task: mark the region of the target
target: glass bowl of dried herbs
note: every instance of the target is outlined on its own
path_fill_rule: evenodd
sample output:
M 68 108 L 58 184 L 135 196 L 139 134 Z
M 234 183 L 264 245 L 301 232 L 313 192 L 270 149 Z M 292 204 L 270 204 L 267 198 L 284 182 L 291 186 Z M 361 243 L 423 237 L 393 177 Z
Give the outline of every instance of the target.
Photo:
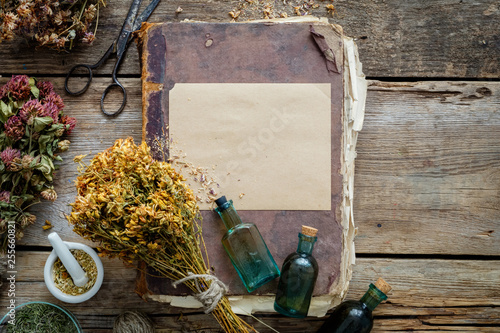
M 46 302 L 29 302 L 20 305 L 10 310 L 3 318 L 0 324 L 0 333 L 24 333 L 28 332 L 47 333 L 81 333 L 83 331 L 76 317 L 68 310 L 60 306 Z
M 98 291 L 102 285 L 104 273 L 103 264 L 96 252 L 88 246 L 80 243 L 70 242 L 64 242 L 68 247 L 70 251 L 85 272 L 88 278 L 88 282 L 83 286 L 79 287 L 74 284 L 71 277 L 58 257 L 55 250 L 52 251 L 47 260 L 44 269 L 44 281 L 51 294 L 58 299 L 67 303 L 81 303 L 93 297 Z

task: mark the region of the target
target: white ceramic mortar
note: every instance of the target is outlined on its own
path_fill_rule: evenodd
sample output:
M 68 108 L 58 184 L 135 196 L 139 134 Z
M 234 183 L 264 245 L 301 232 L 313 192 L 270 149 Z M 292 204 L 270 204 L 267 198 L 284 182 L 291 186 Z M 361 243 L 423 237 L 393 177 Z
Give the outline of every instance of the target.
M 81 303 L 93 297 L 99 290 L 103 282 L 104 272 L 102 261 L 94 250 L 88 246 L 80 243 L 68 242 L 64 241 L 70 250 L 74 249 L 83 250 L 92 257 L 96 265 L 97 271 L 97 277 L 94 285 L 90 290 L 83 294 L 74 296 L 63 292 L 55 286 L 53 274 L 53 266 L 58 257 L 55 250 L 52 251 L 47 260 L 44 269 L 44 279 L 47 287 L 53 296 L 62 301 L 69 303 Z

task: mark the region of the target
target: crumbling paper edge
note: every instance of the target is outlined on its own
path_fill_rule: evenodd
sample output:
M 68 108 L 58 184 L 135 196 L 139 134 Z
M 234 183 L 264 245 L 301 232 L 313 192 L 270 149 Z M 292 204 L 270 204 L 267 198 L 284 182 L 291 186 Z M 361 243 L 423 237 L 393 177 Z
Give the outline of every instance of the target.
M 135 33 L 137 37 L 136 40 L 138 44 L 138 49 L 140 50 L 141 76 L 142 108 L 142 141 L 146 141 L 147 131 L 146 131 L 148 120 L 146 115 L 149 107 L 149 99 L 151 92 L 148 92 L 146 89 L 149 83 L 150 83 L 147 62 L 147 58 L 148 54 L 145 50 L 144 44 L 145 46 L 148 41 L 148 36 L 147 32 L 152 26 L 152 24 L 146 22 L 142 24 L 142 25 L 140 30 Z
M 262 19 L 258 20 L 249 20 L 245 21 L 231 22 L 232 23 L 266 23 L 270 24 L 277 23 L 318 23 L 329 24 L 328 18 L 324 17 L 317 17 L 310 15 L 306 15 L 302 16 L 297 16 L 285 18 Z M 202 21 L 190 19 L 185 19 L 180 22 L 189 23 L 206 23 L 206 21 Z
M 357 46 L 352 38 L 343 36 L 344 50 L 344 94 L 343 117 L 343 131 L 342 141 L 343 149 L 341 159 L 341 173 L 343 176 L 343 194 L 342 203 L 340 208 L 342 217 L 341 222 L 343 229 L 342 239 L 343 243 L 341 258 L 342 258 L 339 279 L 337 285 L 330 288 L 330 295 L 335 298 L 332 302 L 332 306 L 334 306 L 342 301 L 347 293 L 350 280 L 352 276 L 352 267 L 355 263 L 355 250 L 354 239 L 357 232 L 354 222 L 353 211 L 354 189 L 354 176 L 356 152 L 356 145 L 358 133 L 362 128 L 364 117 L 367 88 L 367 84 L 365 76 L 362 71 L 362 66 L 358 56 Z
M 243 295 L 241 296 L 229 296 L 227 297 L 235 314 L 242 315 L 251 315 L 252 313 L 259 312 L 268 313 L 275 312 L 274 307 L 275 296 L 263 296 Z M 168 303 L 172 306 L 181 308 L 198 309 L 203 307 L 201 303 L 192 296 L 181 296 L 159 295 L 148 295 L 147 297 L 151 300 L 163 303 Z M 308 316 L 313 317 L 323 317 L 329 309 L 340 303 L 340 300 L 333 299 L 331 295 L 314 296 L 311 301 L 310 307 L 308 312 Z
M 331 24 L 332 29 L 336 32 L 342 34 L 344 46 L 344 90 L 343 117 L 343 133 L 342 140 L 343 150 L 341 158 L 341 173 L 343 177 L 343 197 L 340 209 L 341 213 L 341 222 L 343 229 L 342 239 L 343 243 L 340 268 L 340 275 L 329 291 L 328 295 L 317 296 L 312 298 L 308 316 L 321 317 L 325 316 L 329 310 L 339 304 L 345 298 L 352 275 L 352 267 L 355 263 L 355 252 L 354 239 L 357 231 L 355 227 L 353 215 L 354 185 L 354 163 L 356 156 L 356 145 L 358 133 L 362 128 L 364 117 L 367 88 L 366 78 L 362 71 L 362 65 L 359 59 L 357 47 L 353 39 L 343 35 L 341 26 Z M 274 312 L 274 296 L 264 296 L 243 295 L 239 296 L 227 296 L 234 313 L 241 315 L 249 315 L 256 312 Z M 192 296 L 149 295 L 146 297 L 156 301 L 170 303 L 171 306 L 196 309 L 203 306 Z M 263 21 L 274 23 L 303 22 L 325 23 L 324 19 L 315 18 L 311 16 L 297 19 L 280 19 Z M 248 21 L 254 23 L 260 21 Z

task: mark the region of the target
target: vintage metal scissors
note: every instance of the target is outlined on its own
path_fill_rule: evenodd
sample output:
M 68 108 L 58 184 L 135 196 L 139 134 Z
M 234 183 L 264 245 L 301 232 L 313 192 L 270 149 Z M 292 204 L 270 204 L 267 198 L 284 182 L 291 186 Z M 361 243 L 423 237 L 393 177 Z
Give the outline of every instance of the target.
M 161 0 L 152 0 L 143 12 L 137 16 L 142 0 L 133 0 L 132 4 L 129 11 L 119 35 L 99 61 L 93 65 L 83 64 L 78 64 L 72 67 L 66 76 L 65 85 L 65 90 L 71 95 L 79 95 L 84 93 L 89 87 L 93 77 L 93 71 L 102 65 L 111 56 L 116 56 L 116 62 L 112 74 L 112 82 L 104 91 L 101 98 L 101 111 L 108 116 L 116 116 L 124 109 L 127 97 L 126 91 L 122 84 L 117 80 L 117 72 L 129 43 L 133 37 L 133 32 L 139 29 L 142 23 L 146 21 Z M 114 112 L 109 112 L 104 109 L 104 99 L 111 89 L 117 87 L 121 90 L 123 97 L 122 103 L 118 110 Z M 71 91 L 67 83 L 72 76 L 77 76 L 73 73 L 78 69 L 83 69 L 88 72 L 87 83 L 80 91 Z

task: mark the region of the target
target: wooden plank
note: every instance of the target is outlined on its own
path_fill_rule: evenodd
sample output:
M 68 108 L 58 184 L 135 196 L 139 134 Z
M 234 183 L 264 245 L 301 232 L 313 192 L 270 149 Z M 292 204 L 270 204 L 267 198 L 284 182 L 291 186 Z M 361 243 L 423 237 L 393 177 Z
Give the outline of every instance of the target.
M 357 2 L 343 0 L 334 2 L 337 13 L 333 20 L 345 28 L 346 34 L 363 39 L 359 40 L 360 56 L 366 74 L 370 76 L 435 77 L 481 78 L 498 78 L 500 68 L 498 60 L 500 55 L 498 31 L 500 27 L 500 14 L 498 2 L 492 0 L 468 2 L 451 0 L 419 1 L 369 1 Z
M 359 299 L 367 289 L 369 284 L 381 276 L 394 288 L 388 295 L 388 301 L 382 305 L 380 309 L 381 313 L 388 316 L 393 315 L 417 315 L 412 308 L 424 308 L 429 310 L 428 314 L 437 315 L 429 308 L 462 307 L 498 307 L 500 303 L 500 295 L 498 291 L 498 282 L 500 270 L 499 261 L 449 260 L 427 259 L 394 259 L 372 258 L 358 258 L 353 269 L 353 276 L 347 298 L 352 299 Z
M 396 331 L 405 329 L 454 331 L 459 328 L 465 331 L 472 331 L 476 328 L 492 333 L 500 324 L 498 313 L 500 302 L 500 295 L 498 291 L 498 276 L 500 276 L 500 261 L 418 260 L 361 259 L 353 268 L 353 277 L 347 299 L 359 299 L 367 289 L 368 285 L 380 276 L 384 277 L 393 287 L 388 300 L 375 310 L 376 322 L 374 331 Z M 89 301 L 79 304 L 63 304 L 71 311 L 75 314 L 86 330 L 102 329 L 102 332 L 110 332 L 114 318 L 124 310 L 140 310 L 150 314 L 159 328 L 176 331 L 187 330 L 217 329 L 217 323 L 209 316 L 202 314 L 199 310 L 175 308 L 156 302 L 145 302 L 133 292 L 136 272 L 134 268 L 127 268 L 119 261 L 104 258 L 103 262 L 105 269 L 104 283 L 97 295 Z M 16 300 L 17 304 L 35 300 L 52 302 L 62 304 L 50 295 L 44 284 L 42 270 L 49 252 L 17 252 Z M 323 322 L 323 318 L 292 319 L 274 314 L 259 314 L 258 318 L 282 332 L 315 332 Z M 4 308 L 10 301 L 6 296 L 9 284 L 5 283 L 1 290 L 0 308 Z M 263 325 L 250 318 L 248 320 L 257 326 L 261 332 L 269 332 Z
M 383 277 L 394 289 L 388 294 L 389 300 L 377 309 L 378 315 L 385 316 L 397 315 L 402 316 L 435 316 L 466 315 L 470 309 L 471 314 L 478 314 L 473 307 L 492 308 L 500 306 L 500 296 L 497 285 L 500 274 L 500 261 L 496 260 L 475 261 L 469 260 L 392 259 L 375 258 L 358 258 L 357 263 L 353 268 L 353 277 L 347 297 L 349 299 L 359 299 L 373 282 L 379 277 Z M 44 251 L 36 252 L 28 252 L 20 251 L 17 256 L 17 269 L 16 282 L 35 285 L 43 281 L 42 271 L 49 253 Z M 112 272 L 105 276 L 104 283 L 108 285 L 124 284 L 119 288 L 129 291 L 127 297 L 141 301 L 133 304 L 141 304 L 142 300 L 133 292 L 137 272 L 135 267 L 126 266 L 117 259 L 102 258 L 106 272 Z M 39 290 L 38 295 L 51 296 L 44 286 Z M 499 317 L 485 318 L 490 323 L 500 323 Z M 105 297 L 122 297 L 124 294 L 108 295 L 104 286 L 101 290 L 106 293 Z M 26 290 L 28 298 L 34 290 Z M 474 286 L 474 293 L 470 292 L 471 286 Z M 97 300 L 105 298 L 96 296 Z M 16 296 L 21 298 L 21 292 Z
M 310 11 L 316 16 L 330 17 L 330 21 L 343 26 L 347 35 L 357 38 L 365 74 L 374 77 L 444 77 L 467 78 L 497 78 L 500 74 L 500 53 L 498 32 L 500 28 L 500 12 L 498 2 L 491 0 L 481 0 L 470 3 L 453 0 L 436 0 L 431 3 L 415 1 L 358 1 L 338 0 L 333 3 L 336 10 L 333 18 L 326 7 L 330 2 L 315 1 L 319 7 Z M 126 15 L 129 1 L 125 4 L 110 2 L 108 7 L 101 11 L 97 39 L 93 47 L 79 47 L 69 54 L 37 49 L 28 46 L 23 39 L 0 46 L 1 73 L 61 74 L 65 74 L 73 64 L 95 62 L 107 49 L 116 36 Z M 276 15 L 283 13 L 294 17 L 295 7 L 304 4 L 299 0 L 271 1 L 222 0 L 206 2 L 201 0 L 186 0 L 181 3 L 162 1 L 151 17 L 149 22 L 176 21 L 187 19 L 208 21 L 227 22 L 232 20 L 228 13 L 240 9 L 240 21 L 264 18 L 264 10 L 267 6 Z M 139 62 L 136 50 L 132 47 L 121 69 L 122 74 L 139 74 Z M 108 65 L 99 72 L 110 74 L 112 66 Z M 179 15 L 175 12 L 180 5 L 183 10 Z
M 498 326 L 472 326 L 450 325 L 432 325 L 427 323 L 425 319 L 380 319 L 376 318 L 372 332 L 407 332 L 409 331 L 418 333 L 421 332 L 482 332 L 493 333 L 498 332 Z
M 500 82 L 435 82 L 387 83 L 372 81 L 369 88 L 364 127 L 359 136 L 356 166 L 354 215 L 358 233 L 356 240 L 356 252 L 363 253 L 470 255 L 500 255 L 500 115 L 498 111 L 500 103 Z M 73 233 L 63 215 L 71 212 L 68 204 L 74 201 L 75 191 L 73 184 L 77 168 L 71 158 L 80 154 L 94 154 L 111 146 L 115 139 L 131 136 L 138 142 L 141 138 L 141 106 L 140 79 L 131 78 L 123 80 L 129 94 L 127 107 L 121 115 L 115 118 L 109 118 L 101 114 L 99 107 L 100 94 L 108 82 L 106 78 L 95 78 L 89 92 L 79 97 L 64 96 L 66 113 L 77 118 L 78 124 L 70 138 L 72 145 L 69 151 L 62 154 L 64 161 L 56 176 L 56 189 L 60 197 L 54 204 L 46 203 L 33 207 L 38 219 L 35 225 L 29 228 L 20 244 L 48 246 L 47 235 L 41 228 L 46 219 L 52 222 L 56 231 L 69 241 L 77 241 L 81 238 Z M 63 78 L 52 79 L 57 89 L 62 95 Z
M 436 82 L 394 83 L 370 82 L 364 126 L 358 138 L 355 184 L 354 218 L 359 230 L 356 241 L 356 251 L 363 253 L 404 253 L 500 255 L 500 218 L 500 115 L 498 111 L 500 104 L 500 84 L 487 82 Z
M 468 326 L 429 325 L 423 320 L 413 318 L 411 319 L 395 319 L 375 318 L 374 326 L 371 333 L 388 332 L 438 332 L 477 332 L 498 333 L 498 327 Z M 177 318 L 167 317 L 155 317 L 156 333 L 199 332 L 210 333 L 221 332 L 208 322 L 202 323 L 201 319 L 203 315 L 189 316 L 185 323 Z M 316 332 L 323 323 L 319 321 L 305 320 L 300 321 L 296 320 L 268 318 L 269 317 L 261 318 L 267 324 L 279 332 L 290 333 Z M 261 333 L 273 333 L 274 331 L 257 322 L 258 325 L 253 326 Z M 92 333 L 112 333 L 112 328 L 107 329 L 92 329 Z M 192 322 L 196 320 L 197 324 Z
M 407 316 L 439 315 L 444 316 L 454 314 L 464 316 L 467 311 L 467 307 L 500 307 L 500 296 L 497 285 L 500 274 L 500 261 L 494 260 L 477 261 L 467 260 L 394 259 L 372 258 L 357 258 L 357 263 L 353 268 L 353 277 L 347 297 L 349 299 L 359 299 L 367 289 L 369 285 L 379 277 L 383 277 L 393 288 L 386 303 L 377 308 L 379 315 L 388 316 L 392 315 Z M 26 252 L 22 251 L 17 253 L 17 272 L 16 279 L 17 283 L 36 285 L 44 280 L 42 272 L 49 252 Z M 129 290 L 129 297 L 140 299 L 133 292 L 136 275 L 135 267 L 127 267 L 117 259 L 103 258 L 103 264 L 106 272 L 112 272 L 105 276 L 104 283 L 108 285 L 123 284 L 123 290 Z M 51 296 L 43 285 L 37 295 Z M 487 319 L 491 322 L 499 323 L 500 317 Z M 29 299 L 22 299 L 22 289 L 17 295 L 23 302 Z M 26 298 L 31 295 L 34 290 L 26 290 Z M 123 297 L 122 293 L 115 296 L 105 294 L 108 297 Z M 452 306 L 457 310 L 447 310 Z M 469 291 L 473 284 L 474 292 Z M 95 296 L 97 300 L 105 298 Z M 413 310 L 414 306 L 420 310 Z M 103 288 L 103 293 L 108 288 Z

